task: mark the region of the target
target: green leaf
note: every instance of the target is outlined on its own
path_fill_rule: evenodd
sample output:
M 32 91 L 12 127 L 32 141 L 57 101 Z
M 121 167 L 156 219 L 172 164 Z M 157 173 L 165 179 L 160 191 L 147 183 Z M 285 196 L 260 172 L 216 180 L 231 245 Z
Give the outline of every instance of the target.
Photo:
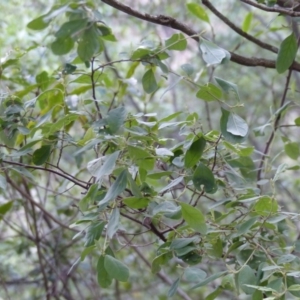
M 114 208 L 111 215 L 107 225 L 107 236 L 111 239 L 117 231 L 119 226 L 119 221 L 120 213 L 118 207 Z
M 200 287 L 205 286 L 209 283 L 222 276 L 228 272 L 226 271 L 221 271 L 223 272 L 219 272 L 209 277 L 192 287 L 191 289 L 194 289 Z
M 147 207 L 149 203 L 149 199 L 145 198 L 135 197 L 128 197 L 123 200 L 123 203 L 127 206 L 134 209 L 140 209 L 145 208 Z
M 147 56 L 151 53 L 151 49 L 146 48 L 143 46 L 140 47 L 134 51 L 131 57 L 132 60 L 135 60 L 140 59 Z M 139 63 L 139 62 L 135 62 L 137 63 L 136 67 Z
M 208 193 L 214 193 L 216 190 L 216 184 L 214 176 L 211 170 L 206 166 L 202 163 L 199 163 L 199 164 L 194 173 L 192 179 L 194 185 L 197 190 L 202 190 L 202 185 L 204 185 L 204 190 Z
M 112 281 L 112 279 L 109 274 L 106 270 L 104 265 L 105 257 L 106 256 L 101 255 L 98 260 L 97 265 L 97 274 L 98 282 L 100 286 L 100 287 L 105 288 L 109 287 L 111 285 Z
M 189 11 L 201 20 L 206 22 L 209 23 L 210 23 L 209 18 L 206 12 L 203 7 L 199 6 L 201 5 L 192 2 L 187 4 L 187 7 Z
M 201 39 L 199 47 L 201 51 L 203 59 L 206 62 L 208 66 L 213 65 L 220 64 L 229 60 L 230 58 L 230 54 L 228 51 L 221 48 L 209 41 L 202 38 Z
M 233 83 L 226 81 L 223 79 L 216 77 L 214 77 L 214 78 L 219 86 L 220 86 L 223 91 L 223 92 L 228 93 L 231 91 L 235 94 L 238 100 L 240 100 L 240 98 L 237 85 Z
M 216 299 L 217 296 L 223 291 L 222 287 L 218 287 L 218 288 L 208 295 L 205 299 L 206 300 L 212 300 Z
M 194 207 L 186 203 L 180 202 L 183 218 L 190 227 L 191 227 L 198 232 L 204 235 L 206 234 L 207 228 L 205 221 L 205 218 L 201 211 Z
M 124 106 L 120 106 L 120 107 L 110 110 L 106 119 L 106 122 L 108 126 L 108 129 L 109 133 L 114 134 L 118 131 L 123 124 L 127 116 L 127 114 L 126 110 Z
M 78 206 L 82 212 L 86 211 L 88 208 L 89 203 L 91 202 L 98 190 L 98 184 L 95 184 L 91 185 L 86 195 L 79 201 Z
M 276 61 L 276 69 L 279 74 L 280 74 L 286 71 L 292 64 L 296 56 L 297 51 L 298 47 L 297 44 L 297 40 L 294 34 L 295 33 L 290 34 L 287 38 L 283 40 L 280 46 L 278 54 Z
M 248 286 L 247 285 L 252 285 L 256 285 L 257 281 L 255 274 L 255 271 L 252 269 L 247 265 L 242 268 L 242 269 L 238 274 L 238 284 L 241 289 L 247 294 L 250 295 L 254 293 L 255 289 L 252 288 Z
M 212 101 L 216 101 L 221 99 L 222 97 L 222 92 L 218 87 L 211 83 L 208 83 L 200 88 L 196 95 L 196 97 L 204 100 L 209 102 Z
M 263 196 L 256 202 L 254 206 L 254 210 L 260 215 L 264 216 L 268 216 L 273 214 L 277 212 L 278 208 L 278 205 L 276 201 L 272 198 L 268 196 Z
M 181 51 L 185 50 L 187 46 L 187 42 L 186 39 L 182 33 L 174 33 L 170 38 L 165 41 L 165 45 L 168 50 L 174 50 Z
M 98 222 L 91 223 L 87 229 L 86 235 L 85 240 L 86 238 L 86 241 L 84 245 L 85 247 L 89 247 L 95 244 L 95 241 L 99 240 L 101 236 L 103 230 L 106 223 L 104 222 Z
M 51 49 L 54 55 L 63 55 L 68 53 L 72 50 L 74 46 L 74 42 L 72 38 L 71 37 L 68 37 L 64 38 L 57 38 L 51 45 Z
M 284 149 L 286 154 L 292 159 L 297 160 L 300 154 L 300 152 L 299 143 L 295 142 L 291 142 L 286 144 L 285 145 Z
M 298 117 L 294 120 L 295 124 L 295 125 L 300 126 L 300 117 Z
M 13 201 L 9 201 L 5 203 L 0 205 L 0 220 L 2 220 L 4 215 L 11 209 L 13 205 Z
M 173 283 L 170 288 L 168 292 L 168 297 L 172 297 L 176 292 L 178 288 L 180 282 L 180 278 L 177 278 Z
M 105 269 L 111 278 L 124 282 L 128 281 L 129 275 L 129 271 L 128 267 L 118 260 L 113 257 L 109 255 L 105 255 L 104 260 L 104 265 Z
M 222 134 L 227 141 L 231 143 L 241 143 L 245 140 L 246 136 L 235 135 L 231 133 L 227 130 L 227 126 L 230 114 L 230 112 L 222 108 L 221 107 L 222 112 L 222 116 L 220 120 L 220 125 Z M 245 132 L 245 128 L 246 128 L 243 122 L 241 122 L 242 129 L 242 133 Z M 234 127 L 232 128 L 231 129 L 234 133 Z
M 155 78 L 154 73 L 152 69 L 148 69 L 144 75 L 143 75 L 142 79 L 142 83 L 144 91 L 149 94 L 152 93 L 157 90 L 158 86 Z
M 151 170 L 153 169 L 155 164 L 155 160 L 150 153 L 139 147 L 128 146 L 128 149 L 127 147 L 130 156 L 137 165 L 142 168 L 146 170 Z
M 29 22 L 27 25 L 28 28 L 34 30 L 42 30 L 48 27 L 48 26 L 52 20 L 51 18 L 47 18 L 48 14 L 45 14 Z
M 242 30 L 247 33 L 249 31 L 253 17 L 253 13 L 251 12 L 249 12 L 246 16 L 243 22 L 242 26 Z
M 77 33 L 82 32 L 86 26 L 88 22 L 88 20 L 86 19 L 76 19 L 67 22 L 62 25 L 59 30 L 55 33 L 55 37 L 59 39 L 61 39 L 69 37 L 74 38 Z
M 99 36 L 95 27 L 96 26 L 91 26 L 85 30 L 79 41 L 77 51 L 78 55 L 83 62 L 89 62 L 94 55 L 101 51 L 102 51 L 100 43 Z
M 127 183 L 127 174 L 128 174 L 127 170 L 123 170 L 119 175 L 115 181 L 111 186 L 107 192 L 104 198 L 99 203 L 99 205 L 107 204 L 109 201 L 113 200 L 121 193 L 125 190 Z
M 34 151 L 33 155 L 32 156 L 32 160 L 35 165 L 43 165 L 48 159 L 51 153 L 51 145 L 43 145 L 42 147 Z

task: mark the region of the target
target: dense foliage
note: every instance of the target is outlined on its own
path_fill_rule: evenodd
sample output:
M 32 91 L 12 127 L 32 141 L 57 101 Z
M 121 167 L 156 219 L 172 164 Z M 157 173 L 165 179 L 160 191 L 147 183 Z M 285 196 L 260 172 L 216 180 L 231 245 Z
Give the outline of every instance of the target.
M 298 23 L 300 15 L 298 1 L 202 1 L 170 3 L 141 1 L 148 6 L 127 2 L 129 6 L 114 0 L 72 2 L 65 0 L 56 2 L 50 9 L 41 1 L 31 13 L 32 19 L 27 24 L 25 42 L 17 36 L 18 21 L 11 39 L 0 40 L 2 46 L 0 72 L 1 104 L 0 108 L 1 174 L 0 222 L 1 232 L 0 297 L 7 299 L 165 299 L 291 299 L 300 298 L 299 221 L 299 140 L 300 112 L 297 98 L 300 82 L 297 54 L 300 36 Z

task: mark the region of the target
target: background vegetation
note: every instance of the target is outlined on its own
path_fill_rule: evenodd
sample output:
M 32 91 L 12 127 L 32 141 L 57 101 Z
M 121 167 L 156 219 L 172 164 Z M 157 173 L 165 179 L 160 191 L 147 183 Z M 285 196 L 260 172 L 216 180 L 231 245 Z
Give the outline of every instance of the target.
M 298 99 L 300 82 L 298 57 L 299 35 L 299 5 L 297 1 L 256 1 L 252 0 L 210 1 L 118 1 L 36 1 L 0 3 L 0 115 L 1 170 L 0 177 L 0 259 L 0 298 L 5 299 L 206 299 L 295 299 L 300 297 L 299 268 L 299 139 L 300 113 Z

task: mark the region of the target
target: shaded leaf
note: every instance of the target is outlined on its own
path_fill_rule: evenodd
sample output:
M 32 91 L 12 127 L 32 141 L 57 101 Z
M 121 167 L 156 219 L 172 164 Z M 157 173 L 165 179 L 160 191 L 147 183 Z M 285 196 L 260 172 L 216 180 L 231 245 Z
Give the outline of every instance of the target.
M 113 257 L 109 255 L 105 255 L 104 260 L 104 265 L 105 269 L 111 278 L 113 278 L 120 281 L 125 282 L 128 280 L 129 276 L 129 271 L 128 267 L 118 260 Z
M 285 145 L 284 149 L 286 154 L 291 158 L 295 160 L 297 160 L 300 154 L 300 150 L 299 145 L 297 142 L 292 142 L 285 144 Z
M 221 271 L 223 272 L 219 272 L 209 277 L 192 287 L 191 289 L 193 289 L 204 286 L 211 282 L 227 273 L 227 271 Z
M 242 269 L 238 274 L 238 282 L 239 286 L 245 293 L 249 295 L 253 294 L 255 290 L 252 288 L 248 286 L 250 285 L 254 285 L 258 282 L 257 281 L 255 274 L 255 271 L 252 269 L 247 265 L 242 268 Z
M 13 205 L 13 201 L 9 201 L 5 203 L 0 205 L 0 220 L 4 218 L 2 217 L 11 209 Z
M 187 151 L 184 158 L 184 163 L 186 168 L 190 168 L 197 164 L 201 157 L 206 145 L 206 140 L 202 137 L 198 138 L 200 139 L 195 140 Z
M 298 47 L 297 44 L 297 40 L 294 34 L 295 33 L 290 34 L 287 38 L 283 40 L 280 46 L 278 54 L 276 61 L 276 69 L 279 74 L 280 74 L 286 71 L 292 64 L 296 56 L 297 51 Z
M 157 90 L 158 86 L 155 78 L 154 73 L 152 69 L 148 69 L 144 75 L 143 74 L 142 80 L 142 84 L 145 92 L 149 94 L 152 93 Z
M 204 190 L 208 193 L 214 193 L 216 190 L 216 184 L 214 176 L 211 170 L 206 166 L 202 163 L 199 163 L 199 164 L 194 173 L 192 179 L 194 185 L 196 189 L 200 190 L 202 189 L 202 185 L 204 186 Z
M 51 153 L 51 145 L 43 145 L 42 147 L 34 151 L 33 155 L 32 156 L 32 160 L 35 165 L 43 165 L 48 159 Z
M 85 247 L 89 247 L 95 244 L 95 241 L 99 240 L 100 238 L 105 225 L 105 222 L 98 222 L 100 221 L 92 223 L 91 223 L 88 228 L 86 234 L 86 238 L 85 236 L 86 241 L 84 245 Z
M 97 274 L 98 282 L 100 286 L 100 287 L 105 288 L 109 287 L 111 284 L 112 283 L 112 279 L 109 274 L 106 270 L 104 264 L 105 256 L 101 255 L 98 260 L 97 265 Z
M 205 233 L 206 235 L 207 227 L 205 222 L 205 218 L 201 211 L 194 207 L 186 203 L 180 202 L 182 213 L 183 218 L 189 226 L 193 228 L 195 231 L 199 232 L 204 235 Z
M 177 278 L 173 283 L 170 288 L 168 292 L 168 297 L 172 297 L 176 292 L 178 288 L 180 282 L 180 278 Z
M 127 174 L 128 174 L 127 170 L 123 170 L 119 175 L 115 181 L 111 186 L 107 192 L 104 198 L 99 203 L 99 205 L 107 204 L 109 201 L 113 200 L 121 193 L 125 190 L 127 183 Z

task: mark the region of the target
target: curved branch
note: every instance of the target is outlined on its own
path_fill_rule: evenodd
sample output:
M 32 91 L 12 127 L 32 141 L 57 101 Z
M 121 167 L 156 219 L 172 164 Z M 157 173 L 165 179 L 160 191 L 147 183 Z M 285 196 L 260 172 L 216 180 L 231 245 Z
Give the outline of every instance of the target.
M 209 0 L 202 0 L 202 3 L 214 14 L 232 29 L 241 36 L 252 42 L 256 44 L 262 48 L 270 51 L 276 53 L 278 52 L 278 48 L 269 44 L 263 42 L 253 36 L 248 34 L 242 30 L 233 23 L 221 13 L 211 4 Z
M 134 9 L 115 0 L 101 0 L 102 2 L 111 6 L 127 14 L 146 21 L 164 26 L 170 27 L 174 29 L 178 30 L 186 34 L 196 41 L 200 42 L 199 33 L 183 23 L 182 23 L 171 17 L 163 15 L 154 16 L 148 14 L 144 14 Z M 246 66 L 250 66 L 254 67 L 259 66 L 267 68 L 275 68 L 275 61 L 266 59 L 253 57 L 249 58 L 230 52 L 231 56 L 230 60 L 238 64 Z M 300 71 L 300 64 L 295 61 L 289 69 Z M 245 0 L 239 0 L 246 3 Z M 284 12 L 288 11 L 283 9 Z M 293 14 L 295 17 L 297 14 Z M 298 14 L 300 17 L 300 12 Z
M 88 189 L 89 185 L 88 184 L 84 184 L 79 182 L 73 178 L 69 177 L 69 176 L 52 169 L 50 169 L 43 167 L 34 166 L 21 163 L 12 161 L 2 160 L 2 164 L 3 163 L 11 165 L 15 165 L 20 166 L 25 168 L 38 170 L 47 171 L 51 173 L 53 173 L 64 178 L 85 189 Z
M 270 12 L 278 13 L 291 16 L 294 17 L 298 17 L 300 16 L 300 12 L 292 9 L 294 7 L 291 7 L 289 3 L 288 7 L 291 9 L 287 9 L 282 7 L 269 7 L 258 3 L 251 0 L 239 0 L 242 2 L 247 4 L 265 11 Z M 283 4 L 283 1 L 277 1 L 278 4 Z

